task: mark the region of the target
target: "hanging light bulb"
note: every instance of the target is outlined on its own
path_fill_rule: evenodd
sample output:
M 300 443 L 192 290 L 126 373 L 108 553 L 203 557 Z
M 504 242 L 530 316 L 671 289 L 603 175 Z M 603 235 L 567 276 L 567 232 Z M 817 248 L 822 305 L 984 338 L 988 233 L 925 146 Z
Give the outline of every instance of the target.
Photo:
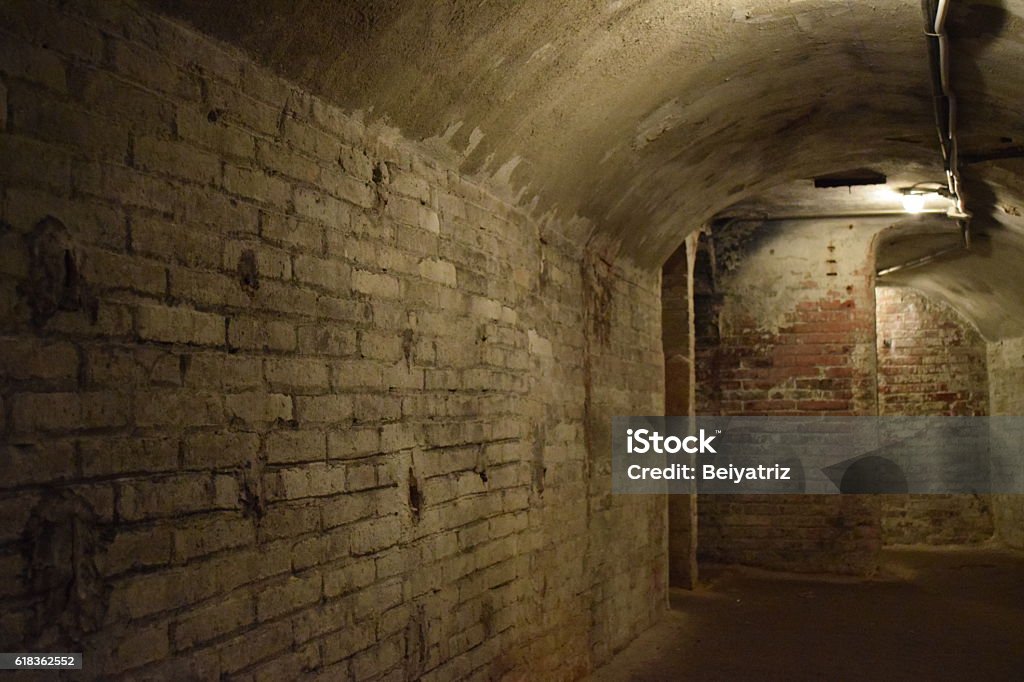
M 938 201 L 941 197 L 951 201 L 956 205 L 955 195 L 950 193 L 945 184 L 940 182 L 919 182 L 909 187 L 906 187 L 900 190 L 903 210 L 911 214 L 917 214 L 925 212 L 941 212 L 941 209 L 927 209 L 925 205 L 932 201 Z
M 915 214 L 920 213 L 924 210 L 926 194 L 918 192 L 905 192 L 902 197 L 902 202 L 904 210 L 908 213 Z

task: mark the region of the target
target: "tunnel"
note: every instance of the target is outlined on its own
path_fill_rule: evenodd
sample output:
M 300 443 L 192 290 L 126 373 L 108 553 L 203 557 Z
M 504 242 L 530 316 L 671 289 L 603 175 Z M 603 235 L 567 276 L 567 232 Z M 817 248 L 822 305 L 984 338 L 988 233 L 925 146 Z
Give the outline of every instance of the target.
M 0 667 L 14 679 L 165 680 L 479 680 L 1016 679 L 1024 662 L 1024 454 L 1024 213 L 1024 0 L 223 0 L 0 0 Z M 788 487 L 721 494 L 694 486 L 633 495 L 617 487 L 619 419 L 671 417 L 782 425 L 801 419 L 873 425 L 889 445 L 854 451 L 840 434 L 816 450 L 851 451 L 824 467 L 790 453 L 778 462 L 797 473 Z

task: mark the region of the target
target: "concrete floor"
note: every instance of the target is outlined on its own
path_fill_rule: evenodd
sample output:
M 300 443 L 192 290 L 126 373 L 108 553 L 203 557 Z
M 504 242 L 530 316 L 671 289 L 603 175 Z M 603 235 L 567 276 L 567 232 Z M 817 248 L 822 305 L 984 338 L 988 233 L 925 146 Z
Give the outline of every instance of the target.
M 594 681 L 655 680 L 1024 680 L 1024 554 L 992 549 L 913 549 L 886 550 L 879 577 L 867 580 L 796 576 L 731 567 L 702 568 L 702 585 L 695 591 L 672 590 L 670 614 L 659 625 L 648 631 L 593 676 Z

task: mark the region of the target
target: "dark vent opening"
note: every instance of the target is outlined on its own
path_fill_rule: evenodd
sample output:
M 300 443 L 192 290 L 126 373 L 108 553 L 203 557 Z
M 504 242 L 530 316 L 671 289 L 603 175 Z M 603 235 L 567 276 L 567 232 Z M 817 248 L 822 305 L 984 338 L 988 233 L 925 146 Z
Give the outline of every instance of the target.
M 814 187 L 819 188 L 826 188 L 845 187 L 886 184 L 887 179 L 886 175 L 867 169 L 856 169 L 818 176 L 814 178 Z

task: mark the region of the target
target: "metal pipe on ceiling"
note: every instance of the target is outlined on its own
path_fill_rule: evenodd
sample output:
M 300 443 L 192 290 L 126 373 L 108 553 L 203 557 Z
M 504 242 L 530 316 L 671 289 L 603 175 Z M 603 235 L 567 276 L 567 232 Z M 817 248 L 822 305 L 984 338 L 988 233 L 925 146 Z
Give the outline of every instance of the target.
M 923 7 L 926 17 L 926 35 L 929 39 L 929 53 L 932 64 L 932 74 L 936 121 L 947 178 L 947 186 L 966 240 L 965 245 L 969 245 L 969 225 L 970 215 L 966 210 L 961 179 L 958 136 L 958 107 L 950 76 L 950 47 L 946 24 L 950 4 L 949 0 L 923 0 Z
M 942 257 L 961 251 L 969 250 L 971 245 L 970 222 L 971 215 L 966 209 L 960 173 L 960 164 L 957 128 L 957 100 L 952 87 L 950 72 L 950 49 L 946 23 L 950 4 L 948 0 L 921 0 L 926 19 L 926 35 L 928 39 L 935 108 L 936 125 L 947 178 L 947 191 L 954 204 L 955 216 L 961 231 L 961 242 L 958 246 L 945 249 L 877 272 L 877 276 L 881 277 L 892 273 L 922 266 L 933 262 Z
M 903 210 L 896 210 L 882 209 L 880 210 L 869 210 L 842 212 L 808 214 L 800 213 L 793 214 L 721 216 L 716 222 L 768 222 L 812 220 L 858 218 L 887 217 L 893 217 L 910 218 L 916 215 L 946 215 L 947 211 L 943 209 L 925 209 L 913 214 L 909 214 Z

